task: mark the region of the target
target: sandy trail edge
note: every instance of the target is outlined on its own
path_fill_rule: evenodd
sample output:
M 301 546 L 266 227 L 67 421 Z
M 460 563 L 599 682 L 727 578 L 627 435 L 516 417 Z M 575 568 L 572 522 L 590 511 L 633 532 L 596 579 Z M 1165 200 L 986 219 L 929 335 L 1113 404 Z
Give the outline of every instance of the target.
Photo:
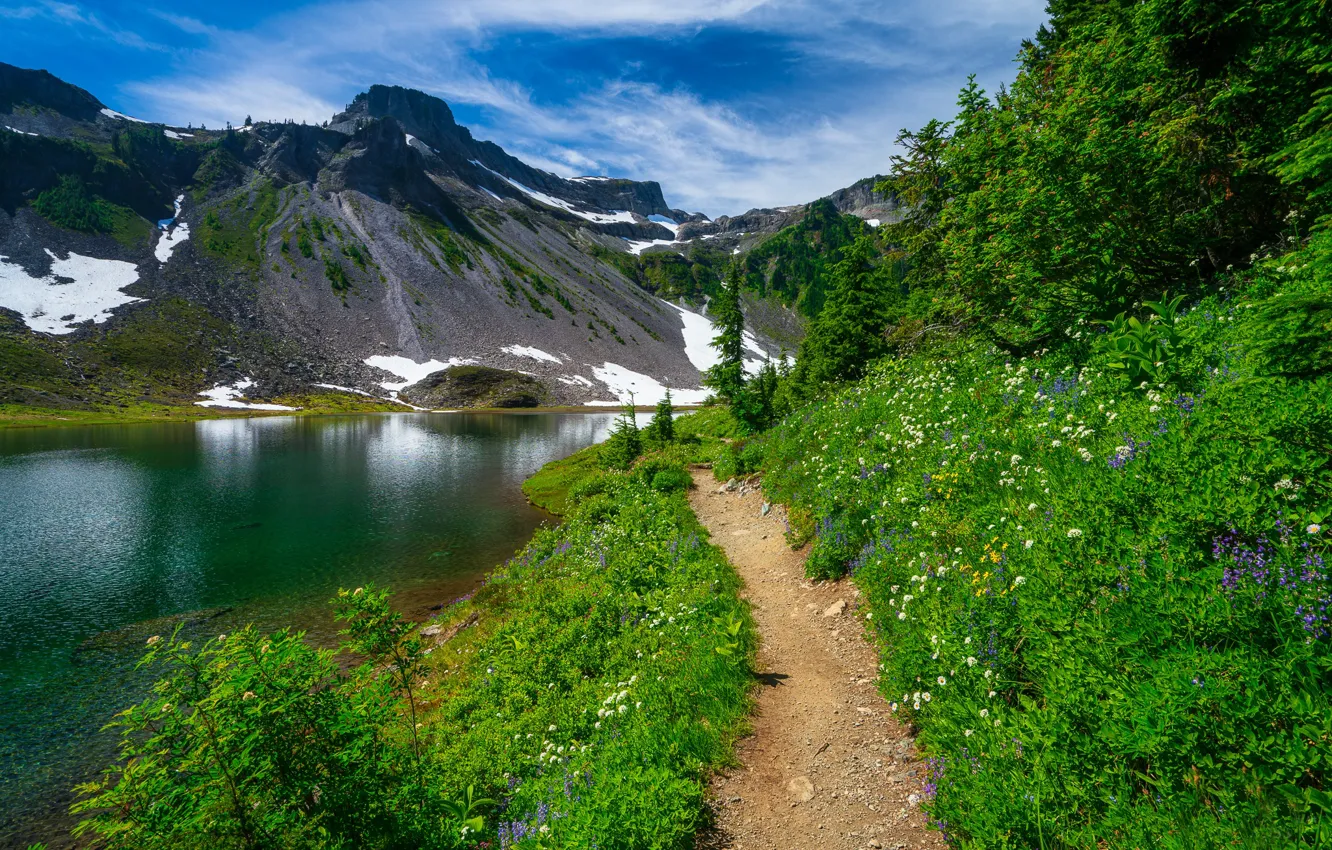
M 812 583 L 804 578 L 805 551 L 792 552 L 785 542 L 781 506 L 762 516 L 762 494 L 748 487 L 721 493 L 709 470 L 692 470 L 697 487 L 689 494 L 690 505 L 741 576 L 759 631 L 758 671 L 761 682 L 751 735 L 739 743 L 740 768 L 717 776 L 711 789 L 719 828 L 700 840 L 700 847 L 739 850 L 832 850 L 944 848 L 938 832 L 927 830 L 917 802 L 926 770 L 916 757 L 910 732 L 895 721 L 875 687 L 877 658 L 864 636 L 857 591 L 849 581 Z

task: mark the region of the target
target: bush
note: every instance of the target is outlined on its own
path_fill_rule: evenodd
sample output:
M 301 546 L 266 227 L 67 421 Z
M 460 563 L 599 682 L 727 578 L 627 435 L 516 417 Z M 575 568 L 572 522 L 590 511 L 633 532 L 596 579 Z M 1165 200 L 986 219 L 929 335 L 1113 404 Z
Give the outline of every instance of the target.
M 654 474 L 651 479 L 651 485 L 652 489 L 662 493 L 679 492 L 684 491 L 693 486 L 692 478 L 684 468 L 677 466 L 673 468 L 660 471 Z

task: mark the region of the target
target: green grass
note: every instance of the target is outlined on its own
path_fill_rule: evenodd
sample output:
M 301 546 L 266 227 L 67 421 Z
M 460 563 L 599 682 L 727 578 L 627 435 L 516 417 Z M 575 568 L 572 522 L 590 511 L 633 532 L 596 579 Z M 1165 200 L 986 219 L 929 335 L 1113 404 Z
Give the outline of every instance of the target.
M 1182 342 L 1145 383 L 1129 379 L 1100 348 L 1075 338 L 1061 353 L 1019 359 L 972 340 L 880 366 L 864 380 L 792 414 L 762 441 L 765 492 L 791 506 L 792 542 L 814 540 L 807 566 L 813 576 L 851 574 L 866 596 L 882 661 L 881 690 L 899 716 L 916 726 L 929 763 L 925 810 L 962 847 L 1114 848 L 1315 847 L 1331 842 L 1332 656 L 1329 518 L 1332 514 L 1332 395 L 1327 338 L 1310 332 L 1311 302 L 1328 303 L 1332 280 L 1318 239 L 1312 247 L 1270 260 L 1195 303 L 1174 328 Z M 1271 313 L 1288 309 L 1298 318 L 1275 323 Z M 1282 374 L 1298 361 L 1302 374 Z
M 602 471 L 601 445 L 594 445 L 573 454 L 566 458 L 548 463 L 522 483 L 522 490 L 528 500 L 538 507 L 558 516 L 564 515 L 569 509 L 568 499 L 571 488 Z

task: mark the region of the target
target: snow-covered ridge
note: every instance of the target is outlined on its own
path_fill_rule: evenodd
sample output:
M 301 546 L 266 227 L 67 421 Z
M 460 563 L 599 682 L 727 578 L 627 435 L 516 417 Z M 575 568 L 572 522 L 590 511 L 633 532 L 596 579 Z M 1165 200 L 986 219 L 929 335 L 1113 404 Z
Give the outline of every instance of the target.
M 139 275 L 134 263 L 93 258 L 72 252 L 63 260 L 47 249 L 52 261 L 51 274 L 40 278 L 31 276 L 19 264 L 6 262 L 6 257 L 0 255 L 0 305 L 19 313 L 28 327 L 35 331 L 53 334 L 72 333 L 78 324 L 90 320 L 97 323 L 106 321 L 115 307 L 143 300 L 123 293 L 122 289 L 138 280 Z
M 570 202 L 546 194 L 530 188 L 488 167 L 476 160 L 468 160 L 474 165 L 485 170 L 508 183 L 525 194 L 540 202 L 576 215 L 594 223 L 635 222 L 634 213 L 627 211 L 613 211 L 609 214 L 584 211 L 578 209 Z
M 252 403 L 244 400 L 244 391 L 255 385 L 252 379 L 246 377 L 232 385 L 219 384 L 198 394 L 208 399 L 194 403 L 198 406 L 217 408 L 240 409 L 276 411 L 294 411 L 300 408 L 268 403 Z

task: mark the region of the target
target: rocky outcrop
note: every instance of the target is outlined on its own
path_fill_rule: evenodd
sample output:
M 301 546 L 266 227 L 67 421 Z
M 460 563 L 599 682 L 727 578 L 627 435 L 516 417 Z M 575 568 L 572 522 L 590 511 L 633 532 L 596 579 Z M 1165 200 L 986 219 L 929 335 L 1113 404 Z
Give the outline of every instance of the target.
M 536 378 L 517 372 L 474 365 L 462 365 L 435 372 L 404 389 L 399 397 L 415 406 L 436 409 L 498 408 L 503 409 L 536 407 L 550 400 L 550 391 Z

